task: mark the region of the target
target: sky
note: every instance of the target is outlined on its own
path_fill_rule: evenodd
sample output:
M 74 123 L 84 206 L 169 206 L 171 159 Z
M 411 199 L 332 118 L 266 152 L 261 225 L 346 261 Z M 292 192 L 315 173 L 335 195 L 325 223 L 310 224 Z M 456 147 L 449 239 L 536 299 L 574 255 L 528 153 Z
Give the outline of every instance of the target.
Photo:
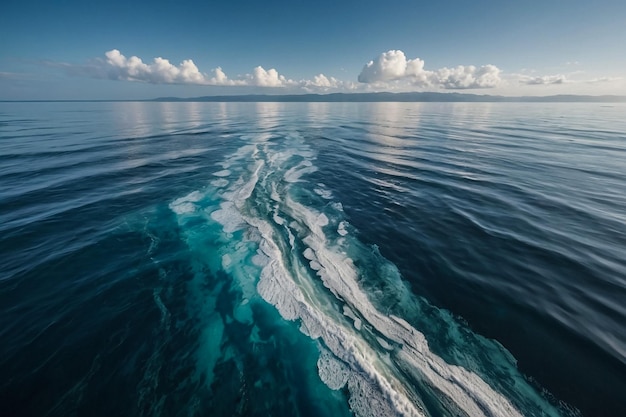
M 626 0 L 596 0 L 488 1 L 348 0 L 166 1 L 4 0 L 0 12 L 0 100 L 129 99 L 249 94 L 285 94 L 390 91 L 431 91 L 516 96 L 520 95 L 541 96 L 557 94 L 626 95 Z

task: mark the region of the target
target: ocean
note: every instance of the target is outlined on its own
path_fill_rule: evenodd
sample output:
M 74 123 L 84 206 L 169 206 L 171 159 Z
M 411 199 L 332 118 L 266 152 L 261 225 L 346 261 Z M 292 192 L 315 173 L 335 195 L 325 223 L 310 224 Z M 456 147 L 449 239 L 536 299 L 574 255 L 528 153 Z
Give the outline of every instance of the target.
M 43 102 L 35 103 L 0 103 L 0 416 L 625 416 L 626 412 L 626 104 L 587 103 L 293 103 Z

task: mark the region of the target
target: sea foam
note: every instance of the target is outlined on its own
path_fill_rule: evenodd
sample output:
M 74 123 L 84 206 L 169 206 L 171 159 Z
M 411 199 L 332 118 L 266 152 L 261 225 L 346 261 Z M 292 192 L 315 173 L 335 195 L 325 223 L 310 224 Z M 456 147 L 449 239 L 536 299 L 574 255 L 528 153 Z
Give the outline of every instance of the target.
M 334 217 L 300 202 L 293 196 L 302 193 L 303 189 L 295 189 L 296 184 L 305 182 L 304 177 L 318 169 L 312 164 L 313 152 L 299 138 L 292 139 L 291 147 L 283 151 L 262 141 L 254 145 L 242 147 L 222 165 L 229 167 L 229 175 L 239 175 L 239 179 L 214 196 L 223 201 L 210 217 L 221 225 L 228 240 L 236 230 L 244 230 L 242 237 L 257 246 L 257 251 L 247 255 L 258 274 L 258 280 L 246 275 L 231 256 L 222 256 L 222 268 L 238 275 L 241 286 L 247 288 L 246 301 L 255 290 L 264 300 L 274 306 L 284 320 L 298 320 L 303 333 L 320 342 L 321 353 L 317 363 L 320 378 L 330 388 L 336 390 L 346 386 L 350 394 L 349 405 L 357 416 L 428 416 L 419 391 L 413 386 L 416 381 L 440 395 L 440 405 L 451 413 L 475 416 L 517 416 L 521 415 L 505 397 L 497 392 L 476 374 L 456 365 L 451 365 L 430 351 L 425 336 L 403 318 L 381 312 L 360 286 L 360 272 L 347 252 L 355 252 L 346 228 L 342 206 L 336 202 L 328 206 Z M 169 205 L 179 216 L 190 210 L 197 196 L 192 194 Z M 246 303 L 241 303 L 233 315 L 242 322 L 250 322 L 252 317 Z M 312 195 L 327 199 L 333 196 L 317 188 Z M 334 230 L 326 227 L 334 223 Z M 244 252 L 253 246 L 244 246 Z

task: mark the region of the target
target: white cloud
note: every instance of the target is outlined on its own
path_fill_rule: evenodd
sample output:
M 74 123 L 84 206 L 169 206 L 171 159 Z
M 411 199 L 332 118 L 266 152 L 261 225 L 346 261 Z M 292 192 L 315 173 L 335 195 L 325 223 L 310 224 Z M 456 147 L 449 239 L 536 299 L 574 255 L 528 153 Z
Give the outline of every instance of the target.
M 409 78 L 419 78 L 423 75 L 427 77 L 432 73 L 428 71 L 424 71 L 424 61 L 418 58 L 411 60 L 407 60 L 405 54 L 399 50 L 391 50 L 381 54 L 374 60 L 368 62 L 363 68 L 358 77 L 358 81 L 364 83 L 371 83 L 392 81 Z
M 444 68 L 437 71 L 437 82 L 447 89 L 464 89 L 487 88 L 494 88 L 501 82 L 500 71 L 495 65 L 485 65 L 480 67 L 470 66 L 459 66 L 452 69 Z
M 347 92 L 363 91 L 367 91 L 367 86 L 354 82 L 340 80 L 334 77 L 329 77 L 321 73 L 315 76 L 314 76 L 312 80 L 299 80 L 297 86 L 306 92 L 311 93 Z
M 619 81 L 623 80 L 623 78 L 621 77 L 603 77 L 599 78 L 596 78 L 584 81 L 590 84 L 603 83 L 607 83 Z
M 106 60 L 96 60 L 88 65 L 80 66 L 65 64 L 60 65 L 73 75 L 81 74 L 99 78 L 106 78 L 116 80 L 136 81 L 157 84 L 183 84 L 225 86 L 285 87 L 299 85 L 299 83 L 289 79 L 282 75 L 274 68 L 266 70 L 258 65 L 251 73 L 231 80 L 220 66 L 213 69 L 210 74 L 202 73 L 191 59 L 183 60 L 178 66 L 174 65 L 167 59 L 160 57 L 154 58 L 152 63 L 145 63 L 138 56 L 125 57 L 117 48 L 105 53 Z
M 249 73 L 231 79 L 220 66 L 207 73 L 202 73 L 191 59 L 184 60 L 178 65 L 174 65 L 167 59 L 160 57 L 154 58 L 152 63 L 146 63 L 140 58 L 136 56 L 126 57 L 116 48 L 105 53 L 105 59 L 95 59 L 85 65 L 74 65 L 66 63 L 45 62 L 49 66 L 62 68 L 69 74 L 116 80 L 143 82 L 155 84 L 185 84 L 215 86 L 238 86 L 276 88 L 300 88 L 307 92 L 349 90 L 355 90 L 356 83 L 346 82 L 321 74 L 316 75 L 310 80 L 306 79 L 297 81 L 288 78 L 281 74 L 274 68 L 266 69 L 261 66 L 257 66 Z
M 485 65 L 480 67 L 470 66 L 458 66 L 454 68 L 443 68 L 433 71 L 424 69 L 424 61 L 418 58 L 412 59 L 407 59 L 403 51 L 397 50 L 391 50 L 381 54 L 373 60 L 368 62 L 363 68 L 358 77 L 359 82 L 368 84 L 375 83 L 382 85 L 400 82 L 423 88 L 430 87 L 449 89 L 467 89 L 490 88 L 496 87 L 500 82 L 500 71 L 495 65 Z
M 535 70 L 526 70 L 525 73 L 513 73 L 504 75 L 504 81 L 502 85 L 504 94 L 515 95 L 525 94 L 523 95 L 545 94 L 544 92 L 567 94 L 584 94 L 588 95 L 609 94 L 622 94 L 626 85 L 622 77 L 613 77 L 609 76 L 599 77 L 590 77 L 585 71 L 574 71 L 565 73 L 549 74 L 543 74 Z
M 328 78 L 323 73 L 318 75 L 314 76 L 313 80 L 309 82 L 310 85 L 318 87 L 329 88 L 336 88 L 340 86 L 340 81 L 332 77 Z
M 118 49 L 112 49 L 102 58 L 97 58 L 80 65 L 49 61 L 41 62 L 46 66 L 59 68 L 71 75 L 157 84 L 181 84 L 246 88 L 250 91 L 261 92 L 265 89 L 281 89 L 284 94 L 303 92 L 309 93 L 438 90 L 454 90 L 496 88 L 499 94 L 523 94 L 528 90 L 536 91 L 541 87 L 559 89 L 559 85 L 568 91 L 577 92 L 611 91 L 610 86 L 623 90 L 625 84 L 622 78 L 608 77 L 585 79 L 583 70 L 554 75 L 544 75 L 533 70 L 525 70 L 521 73 L 503 73 L 496 65 L 446 67 L 437 69 L 426 69 L 424 60 L 418 58 L 410 59 L 400 50 L 388 50 L 366 64 L 358 76 L 358 82 L 340 80 L 321 73 L 309 79 L 289 79 L 274 68 L 255 67 L 248 73 L 230 78 L 220 66 L 203 73 L 191 59 L 182 60 L 177 66 L 161 56 L 145 62 L 137 56 L 126 57 Z M 14 77 L 13 73 L 0 72 L 0 79 L 9 79 Z
M 299 86 L 303 88 L 306 91 L 312 92 L 313 91 L 326 91 L 333 90 L 352 89 L 352 83 L 345 82 L 337 79 L 333 77 L 328 77 L 323 74 L 319 74 L 314 76 L 312 80 L 303 80 L 299 82 Z
M 520 75 L 519 82 L 526 85 L 548 85 L 563 84 L 571 82 L 565 75 L 558 74 L 560 75 L 549 75 L 539 76 L 531 77 L 533 76 Z
M 152 64 L 146 64 L 139 58 L 135 56 L 128 58 L 121 54 L 119 50 L 114 49 L 105 53 L 108 78 L 133 81 L 143 81 L 157 84 L 162 83 L 201 84 L 206 83 L 205 75 L 201 73 L 192 60 L 185 60 L 178 66 L 173 65 L 166 59 L 159 57 L 155 58 Z
M 253 70 L 253 74 L 247 76 L 249 83 L 248 85 L 263 87 L 283 87 L 297 84 L 294 81 L 287 79 L 282 75 L 281 75 L 274 69 L 265 70 L 262 66 L 258 66 Z
M 230 80 L 221 67 L 218 67 L 213 70 L 213 77 L 209 78 L 205 84 L 211 85 L 222 86 L 243 85 L 244 81 L 236 80 Z

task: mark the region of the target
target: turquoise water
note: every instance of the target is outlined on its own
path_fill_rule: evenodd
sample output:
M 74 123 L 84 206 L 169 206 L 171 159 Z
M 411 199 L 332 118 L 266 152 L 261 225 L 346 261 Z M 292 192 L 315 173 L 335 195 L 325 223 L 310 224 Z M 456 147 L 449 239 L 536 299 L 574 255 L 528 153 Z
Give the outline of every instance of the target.
M 621 415 L 626 413 L 626 303 L 626 170 L 626 125 L 623 105 L 479 103 L 1 103 L 0 108 L 0 366 L 0 398 L 9 415 L 136 415 L 140 416 L 251 415 L 340 415 L 497 416 Z

